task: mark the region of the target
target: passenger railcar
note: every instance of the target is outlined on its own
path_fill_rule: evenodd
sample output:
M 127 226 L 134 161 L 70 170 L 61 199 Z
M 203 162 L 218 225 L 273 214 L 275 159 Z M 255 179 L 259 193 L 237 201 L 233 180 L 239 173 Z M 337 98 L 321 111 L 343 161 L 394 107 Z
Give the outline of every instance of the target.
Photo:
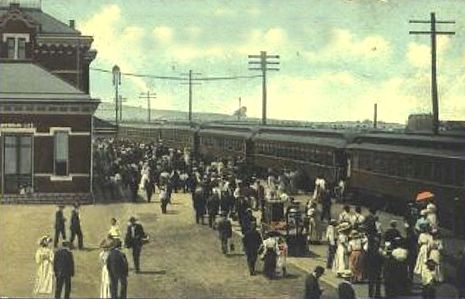
M 346 162 L 345 147 L 349 137 L 340 132 L 332 131 L 315 130 L 300 128 L 272 128 L 268 127 L 260 129 L 253 139 L 254 147 L 253 159 L 257 166 L 268 168 L 287 168 L 302 171 L 306 177 L 313 181 L 317 175 L 321 175 L 330 183 L 335 183 L 346 175 Z
M 160 137 L 160 132 L 159 125 L 155 124 L 145 125 L 147 124 L 120 124 L 118 130 L 118 138 L 124 138 L 131 139 L 140 142 L 157 142 Z
M 458 197 L 463 200 L 465 193 L 465 138 L 461 137 L 441 136 L 426 136 L 402 134 L 367 134 L 358 136 L 353 143 L 346 147 L 350 158 L 349 175 L 350 189 L 356 191 L 358 195 L 373 199 L 377 196 L 384 204 L 388 204 L 399 212 L 402 212 L 408 202 L 415 198 L 416 194 L 425 190 L 432 191 L 436 196 L 439 216 L 443 225 L 450 227 L 454 214 L 454 198 Z
M 218 157 L 230 160 L 239 158 L 248 159 L 252 148 L 251 138 L 254 131 L 247 127 L 237 126 L 206 125 L 201 127 L 199 131 L 199 154 L 208 161 L 210 161 Z M 249 159 L 247 162 L 252 163 Z
M 197 133 L 198 129 L 195 125 L 191 125 L 187 123 L 180 123 L 178 124 L 166 124 L 160 127 L 160 138 L 162 142 L 165 146 L 182 150 L 186 149 L 191 153 L 195 155 L 198 144 L 198 140 Z

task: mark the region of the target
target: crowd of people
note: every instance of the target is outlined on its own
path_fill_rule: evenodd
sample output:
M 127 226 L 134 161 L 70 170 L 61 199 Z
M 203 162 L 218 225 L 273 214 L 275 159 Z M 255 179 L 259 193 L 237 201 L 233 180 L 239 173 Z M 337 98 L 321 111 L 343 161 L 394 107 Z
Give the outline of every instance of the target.
M 302 216 L 301 226 L 295 229 L 307 237 L 307 248 L 310 252 L 315 244 L 328 244 L 326 268 L 343 279 L 339 291 L 342 296 L 356 296 L 351 285 L 368 281 L 369 298 L 381 297 L 381 283 L 384 282 L 385 295 L 390 298 L 410 295 L 415 273 L 421 277 L 424 298 L 434 298 L 437 285 L 444 281 L 442 252 L 444 247 L 439 234 L 437 210 L 434 200 L 420 203 L 412 202 L 405 217 L 404 229 L 395 221 L 391 221 L 388 228 L 384 230 L 376 210 L 371 208 L 368 214 L 363 214 L 360 206 L 352 207 L 346 204 L 338 217 L 332 218 L 332 205 L 335 198 L 343 198 L 345 186 L 342 180 L 333 189 L 320 174 L 313 184 L 313 191 L 308 201 L 302 204 L 295 201 L 294 196 L 298 191 L 295 171 L 275 172 L 269 168 L 267 177 L 261 179 L 246 171 L 241 171 L 240 162 L 217 159 L 211 163 L 192 160 L 188 151 L 170 149 L 160 143 L 143 144 L 127 140 L 98 140 L 94 153 L 94 171 L 96 175 L 96 193 L 105 200 L 123 200 L 128 198 L 134 202 L 142 200 L 141 193 L 149 203 L 157 190 L 160 198 L 161 212 L 166 213 L 173 193 L 182 192 L 191 194 L 194 218 L 197 224 L 210 226 L 219 236 L 221 252 L 226 255 L 238 249 L 233 242 L 233 222 L 238 222 L 242 239 L 241 245 L 244 252 L 250 275 L 256 275 L 256 264 L 259 259 L 263 261 L 263 272 L 270 280 L 287 274 L 286 261 L 289 249 L 284 235 L 278 231 L 260 229 L 263 223 L 268 222 L 265 202 L 283 202 L 286 217 L 290 212 Z M 71 213 L 70 230 L 70 239 L 66 240 L 64 206 L 59 206 L 55 216 L 55 234 L 53 245 L 60 248 L 54 252 L 50 247 L 52 239 L 46 235 L 40 239 L 35 259 L 39 265 L 34 293 L 39 294 L 51 294 L 53 285 L 53 274 L 56 278 L 55 297 L 59 298 L 64 286 L 65 298 L 69 298 L 74 267 L 72 251 L 77 236 L 79 250 L 84 247 L 79 215 L 79 204 L 75 204 Z M 121 248 L 125 246 L 131 249 L 136 274 L 140 272 L 140 255 L 143 244 L 148 242 L 148 237 L 135 217 L 130 217 L 124 241 L 116 218 L 112 219 L 108 234 L 100 244 L 102 251 L 100 255 L 102 288 L 100 294 L 102 298 L 126 298 L 128 267 L 126 257 Z M 318 280 L 325 272 L 324 267 L 317 267 L 306 279 L 305 298 L 320 298 L 321 292 L 318 287 Z M 60 235 L 64 241 L 59 245 Z

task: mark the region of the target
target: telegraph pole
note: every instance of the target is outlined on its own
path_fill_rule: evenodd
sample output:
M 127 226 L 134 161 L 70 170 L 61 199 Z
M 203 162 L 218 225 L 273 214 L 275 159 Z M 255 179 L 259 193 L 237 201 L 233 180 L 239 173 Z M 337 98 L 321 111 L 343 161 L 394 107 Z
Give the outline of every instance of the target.
M 142 99 L 146 99 L 147 101 L 147 109 L 148 113 L 147 118 L 148 123 L 152 122 L 151 121 L 151 101 L 152 99 L 156 99 L 156 93 L 148 91 L 145 93 L 141 93 L 140 97 L 138 98 Z
M 268 61 L 268 59 L 280 59 L 279 55 L 267 55 L 267 51 L 261 51 L 259 55 L 248 55 L 248 59 L 255 59 L 250 61 L 249 60 L 249 65 L 254 65 L 258 64 L 260 67 L 249 67 L 249 70 L 258 70 L 262 72 L 262 125 L 266 125 L 267 119 L 267 80 L 266 82 L 267 75 L 267 71 L 279 71 L 279 67 L 268 67 L 268 65 L 279 65 L 279 61 Z
M 82 90 L 80 85 L 81 79 L 81 60 L 80 62 L 81 57 L 80 44 L 81 46 L 81 41 L 78 37 L 77 41 L 76 50 L 76 85 L 79 90 Z
M 189 85 L 189 106 L 188 117 L 189 123 L 192 123 L 192 115 L 193 97 L 193 93 L 192 86 L 195 85 L 200 85 L 200 83 L 193 83 L 193 75 L 201 75 L 201 73 L 195 73 L 191 70 L 190 69 L 188 74 L 181 74 L 184 76 L 188 75 L 188 83 L 180 83 L 184 85 L 187 84 Z
M 374 129 L 377 129 L 377 103 L 375 103 L 374 106 L 374 122 L 373 120 Z
M 433 11 L 430 15 L 430 20 L 410 20 L 409 23 L 413 23 L 430 24 L 431 28 L 430 31 L 409 31 L 409 34 L 417 34 L 424 35 L 426 34 L 431 36 L 431 76 L 432 101 L 433 115 L 433 133 L 438 135 L 439 127 L 439 113 L 437 77 L 436 54 L 436 39 L 437 35 L 454 35 L 456 32 L 448 31 L 437 31 L 436 24 L 455 24 L 455 21 L 440 21 L 436 20 L 435 14 Z
M 241 110 L 242 112 L 241 107 L 242 109 L 241 102 L 241 97 L 238 98 L 239 104 L 238 114 L 237 117 L 238 115 L 238 120 L 240 120 L 241 116 Z
M 118 131 L 119 119 L 119 103 L 118 89 L 121 84 L 121 73 L 120 68 L 116 65 L 115 65 L 112 70 L 113 78 L 113 85 L 115 88 L 115 121 L 117 129 Z

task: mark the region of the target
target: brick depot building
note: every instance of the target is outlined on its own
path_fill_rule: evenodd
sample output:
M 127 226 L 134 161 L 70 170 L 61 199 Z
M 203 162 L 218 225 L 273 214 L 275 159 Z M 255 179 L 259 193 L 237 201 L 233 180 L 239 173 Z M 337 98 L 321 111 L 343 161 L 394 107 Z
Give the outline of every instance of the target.
M 92 132 L 93 114 L 100 103 L 89 96 L 89 64 L 95 57 L 96 52 L 90 49 L 92 38 L 82 35 L 74 29 L 73 22 L 67 25 L 42 12 L 40 8 L 22 8 L 17 3 L 0 9 L 0 196 L 1 201 L 59 201 L 90 200 L 92 192 Z

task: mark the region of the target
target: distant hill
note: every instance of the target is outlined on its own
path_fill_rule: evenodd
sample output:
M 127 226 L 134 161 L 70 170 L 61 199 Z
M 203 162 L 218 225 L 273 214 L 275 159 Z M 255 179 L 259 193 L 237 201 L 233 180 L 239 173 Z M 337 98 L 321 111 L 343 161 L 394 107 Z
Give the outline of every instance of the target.
M 293 120 L 285 120 L 267 119 L 268 124 L 273 125 L 292 126 L 318 128 L 349 129 L 347 128 L 364 129 L 369 129 L 373 127 L 372 120 L 356 121 L 322 122 L 299 121 Z M 237 120 L 237 116 L 218 113 L 203 113 L 193 112 L 193 121 L 198 122 L 230 122 L 239 123 L 245 125 L 255 125 L 260 123 L 260 119 L 248 117 Z M 165 110 L 151 109 L 151 121 L 158 121 L 162 120 L 171 122 L 188 120 L 188 112 L 172 110 Z M 123 122 L 143 122 L 147 121 L 147 109 L 138 107 L 127 106 L 123 106 Z M 101 103 L 98 108 L 95 115 L 99 118 L 110 121 L 114 121 L 115 115 L 114 104 L 106 103 Z M 388 123 L 378 122 L 378 128 L 384 130 L 397 131 L 401 131 L 405 129 L 405 124 Z
M 175 121 L 186 121 L 188 118 L 188 112 L 172 110 L 165 110 L 151 109 L 151 120 L 154 121 L 158 120 Z M 128 106 L 123 106 L 123 121 L 132 122 L 136 122 L 147 121 L 147 109 L 143 108 Z M 230 121 L 237 120 L 237 117 L 231 115 L 216 113 L 199 113 L 193 112 L 193 120 L 202 122 L 207 121 Z M 115 109 L 114 104 L 105 103 L 101 103 L 96 112 L 96 116 L 103 119 L 111 121 L 115 120 Z

